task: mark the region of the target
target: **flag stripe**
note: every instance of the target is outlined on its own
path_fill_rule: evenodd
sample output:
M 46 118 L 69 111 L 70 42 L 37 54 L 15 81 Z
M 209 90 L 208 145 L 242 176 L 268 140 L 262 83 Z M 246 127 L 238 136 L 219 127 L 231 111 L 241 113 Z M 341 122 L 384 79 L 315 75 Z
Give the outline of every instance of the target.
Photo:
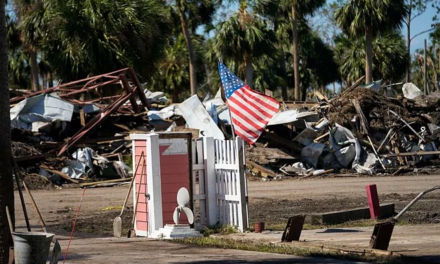
M 257 140 L 270 120 L 279 110 L 279 102 L 270 97 L 252 90 L 251 90 L 249 86 L 232 73 L 221 61 L 218 66 L 221 80 L 225 93 L 231 115 L 232 123 L 234 126 L 234 132 L 245 141 L 252 144 Z
M 258 131 L 261 130 L 262 126 L 256 126 L 252 123 L 247 121 L 249 120 L 238 113 L 240 112 L 234 112 L 234 114 L 232 115 L 235 120 L 242 128 L 248 130 L 250 135 L 256 136 Z
M 258 138 L 261 134 L 261 132 L 259 132 L 259 135 L 255 137 L 249 134 L 239 126 L 235 125 L 237 126 L 234 126 L 234 130 L 237 135 L 248 142 L 249 144 L 250 142 L 254 143 Z
M 264 107 L 273 111 L 278 111 L 279 107 L 279 103 L 276 100 L 269 97 L 270 100 L 267 99 L 268 96 L 261 94 L 258 93 L 249 89 L 242 89 L 246 95 L 253 99 L 258 101 L 258 103 L 261 103 Z
M 248 114 L 252 121 L 260 126 L 265 126 L 264 122 L 261 121 L 269 118 L 259 113 L 252 105 L 246 104 L 247 102 L 243 101 L 239 99 L 234 96 L 230 96 L 232 97 L 227 102 L 230 107 L 235 109 L 238 111 Z
M 239 98 L 239 100 L 243 105 L 245 109 L 249 113 L 253 113 L 259 116 L 259 118 L 264 119 L 262 120 L 270 119 L 274 115 L 274 111 L 267 111 L 267 109 L 262 109 L 260 105 L 257 104 L 257 102 L 248 99 L 245 94 L 240 90 L 244 89 L 240 89 L 235 92 L 229 99 L 229 100 L 233 99 L 236 103 L 237 102 L 236 98 Z M 237 96 L 234 95 L 237 94 Z

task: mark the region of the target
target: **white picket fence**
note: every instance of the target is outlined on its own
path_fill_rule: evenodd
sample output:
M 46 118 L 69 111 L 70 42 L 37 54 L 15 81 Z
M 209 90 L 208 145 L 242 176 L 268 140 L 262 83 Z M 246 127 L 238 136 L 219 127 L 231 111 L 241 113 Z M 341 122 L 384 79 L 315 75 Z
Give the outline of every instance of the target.
M 242 232 L 249 227 L 248 210 L 248 206 L 247 199 L 248 195 L 245 168 L 245 154 L 243 141 L 239 138 L 232 140 L 219 140 L 208 137 L 204 137 L 194 141 L 192 147 L 192 161 L 193 165 L 192 184 L 193 200 L 196 217 L 195 228 L 200 231 L 205 226 L 218 224 L 233 226 Z

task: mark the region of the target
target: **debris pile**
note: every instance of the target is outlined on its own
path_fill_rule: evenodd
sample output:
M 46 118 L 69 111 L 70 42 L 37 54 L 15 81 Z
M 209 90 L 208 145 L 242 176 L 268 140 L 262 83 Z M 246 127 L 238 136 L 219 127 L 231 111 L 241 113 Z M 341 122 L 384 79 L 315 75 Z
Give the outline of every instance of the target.
M 437 146 L 440 142 L 438 137 L 440 125 L 437 112 L 440 105 L 440 93 L 433 93 L 427 96 L 422 95 L 419 89 L 412 84 L 405 84 L 403 88 L 403 96 L 396 98 L 387 97 L 381 93 L 372 89 L 359 87 L 359 82 L 330 100 L 316 91 L 317 103 L 310 112 L 317 113 L 320 119 L 316 122 L 305 120 L 302 127 L 295 124 L 284 124 L 284 127 L 268 128 L 274 132 L 263 135 L 267 142 L 264 147 L 278 146 L 297 159 L 296 161 L 279 160 L 278 162 L 268 162 L 266 170 L 270 169 L 274 174 L 282 173 L 286 175 L 298 175 L 306 177 L 328 173 L 358 173 L 370 175 L 378 173 L 398 174 L 404 172 L 417 172 L 434 170 L 439 161 Z M 283 137 L 279 136 L 284 129 Z
M 206 136 L 222 139 L 233 138 L 229 109 L 220 90 L 212 99 L 208 94 L 202 102 L 196 94 L 179 104 L 168 105 L 163 92 L 151 92 L 143 88 L 132 69 L 128 68 L 117 71 L 64 84 L 37 92 L 20 94 L 11 98 L 12 152 L 20 168 L 28 175 L 41 175 L 54 184 L 73 183 L 118 179 L 123 182 L 131 176 L 131 148 L 130 133 L 147 133 L 152 131 L 191 132 L 194 138 Z M 249 172 L 264 178 L 278 178 L 285 175 L 304 177 L 332 174 L 358 173 L 370 175 L 381 173 L 397 174 L 402 172 L 426 170 L 439 162 L 437 147 L 440 142 L 440 92 L 425 96 L 412 84 L 405 84 L 402 90 L 403 96 L 392 98 L 366 86 L 360 87 L 360 80 L 339 95 L 331 99 L 315 91 L 316 102 L 281 102 L 281 110 L 270 120 L 265 131 L 255 145 L 247 146 L 246 155 Z
M 148 109 L 152 109 L 152 104 L 158 104 L 164 101 L 163 93 L 152 93 L 148 90 L 144 90 L 135 73 L 132 69 L 128 68 L 110 73 L 56 86 L 51 88 L 36 92 L 19 95 L 10 99 L 11 111 L 10 109 L 12 136 L 12 153 L 21 170 L 25 171 L 26 175 L 40 175 L 57 185 L 65 183 L 79 183 L 87 181 L 116 178 L 126 179 L 131 172 L 129 165 L 131 158 L 131 143 L 127 138 L 131 131 L 151 131 L 155 127 L 149 124 Z

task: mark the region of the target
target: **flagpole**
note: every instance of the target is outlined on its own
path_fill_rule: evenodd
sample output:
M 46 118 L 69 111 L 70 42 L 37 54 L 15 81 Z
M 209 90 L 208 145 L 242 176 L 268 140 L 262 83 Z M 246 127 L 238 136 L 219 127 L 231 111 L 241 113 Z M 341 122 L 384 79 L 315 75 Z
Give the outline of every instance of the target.
M 231 122 L 231 129 L 234 142 L 236 138 L 234 125 L 233 124 L 231 112 L 229 108 L 229 107 L 228 105 L 228 110 Z
M 226 104 L 228 105 L 228 109 L 226 110 L 228 110 L 231 124 L 230 123 L 231 127 L 232 135 L 234 142 L 236 138 L 234 125 L 233 124 L 231 112 L 229 108 L 229 105 L 227 104 L 227 100 L 225 91 L 223 85 L 221 84 L 220 88 L 222 89 L 224 96 L 225 94 Z

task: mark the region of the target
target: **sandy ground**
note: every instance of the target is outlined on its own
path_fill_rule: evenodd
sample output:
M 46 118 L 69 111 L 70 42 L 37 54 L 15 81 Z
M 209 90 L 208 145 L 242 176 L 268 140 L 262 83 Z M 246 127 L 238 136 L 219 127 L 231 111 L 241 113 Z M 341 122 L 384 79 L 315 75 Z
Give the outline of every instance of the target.
M 354 208 L 368 205 L 365 186 L 369 184 L 376 184 L 378 189 L 380 201 L 384 203 L 392 202 L 396 203 L 396 210 L 399 211 L 420 192 L 440 184 L 440 176 L 421 175 L 417 176 L 381 177 L 352 177 L 297 180 L 290 179 L 279 181 L 263 182 L 249 181 L 249 205 L 251 222 L 258 221 L 264 221 L 268 223 L 283 223 L 293 214 L 314 213 Z M 71 254 L 80 254 L 83 250 L 90 251 L 89 255 L 94 255 L 93 245 L 104 247 L 108 241 L 101 239 L 112 236 L 112 221 L 119 212 L 116 208 L 121 206 L 129 186 L 119 186 L 117 187 L 91 188 L 86 190 L 75 233 L 76 238 L 72 243 L 72 248 L 77 247 L 77 251 L 73 250 Z M 80 201 L 83 190 L 75 188 L 67 188 L 58 190 L 34 190 L 32 193 L 46 222 L 48 231 L 55 233 L 59 236 L 69 236 L 76 211 Z M 438 223 L 440 211 L 440 190 L 427 195 L 420 203 L 416 204 L 410 212 L 404 216 L 405 220 L 415 223 Z M 18 196 L 16 192 L 16 215 L 18 231 L 25 231 L 24 220 Z M 26 203 L 29 213 L 33 230 L 37 231 L 42 230 L 28 198 Z M 125 233 L 131 225 L 132 199 L 129 199 L 129 209 L 123 214 L 123 229 Z M 136 246 L 127 245 L 130 250 L 131 254 L 135 254 Z M 203 256 L 199 261 L 209 259 L 209 256 Z M 178 260 L 168 262 L 153 262 L 158 263 L 174 263 Z M 109 262 L 110 258 L 105 263 L 124 263 L 122 262 Z M 92 239 L 93 243 L 82 239 Z M 121 254 L 125 254 L 126 250 L 121 250 Z M 432 225 L 438 229 L 440 225 Z M 201 262 L 186 262 L 190 263 L 203 263 Z M 184 247 L 179 244 L 175 247 Z M 86 262 L 90 263 L 102 263 L 100 262 Z

